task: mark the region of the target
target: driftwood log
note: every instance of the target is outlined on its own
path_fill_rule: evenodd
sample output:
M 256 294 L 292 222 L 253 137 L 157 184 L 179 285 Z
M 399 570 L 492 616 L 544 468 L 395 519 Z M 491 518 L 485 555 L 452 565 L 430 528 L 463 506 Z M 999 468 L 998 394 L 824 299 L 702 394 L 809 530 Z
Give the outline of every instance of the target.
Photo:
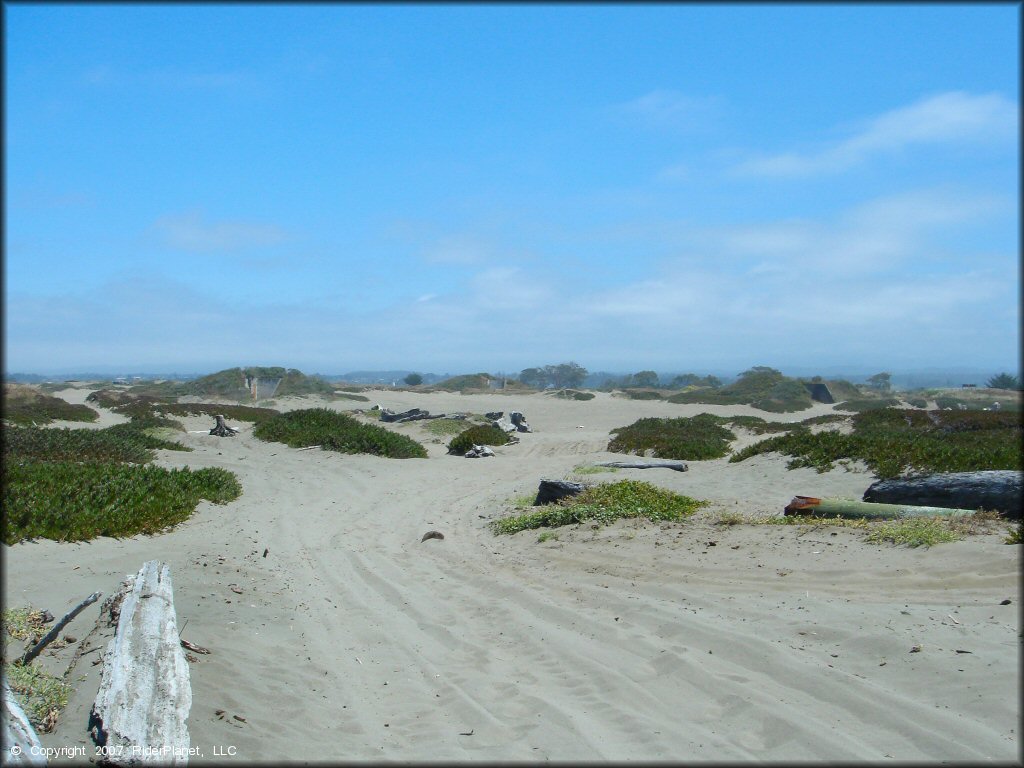
M 568 481 L 556 480 L 546 480 L 542 479 L 540 482 L 537 495 L 532 506 L 539 506 L 556 502 L 560 499 L 576 495 L 585 490 L 582 484 Z
M 101 596 L 101 592 L 95 592 L 81 602 L 69 612 L 43 637 L 30 649 L 26 651 L 18 663 L 24 664 L 28 664 L 39 655 L 46 646 L 56 638 L 61 630 L 84 609 L 95 601 Z
M 5 677 L 3 683 L 2 719 L 3 723 L 2 731 L 3 735 L 2 764 L 47 765 L 47 760 L 41 750 L 41 742 L 24 711 L 14 696 Z
M 615 461 L 611 462 L 601 462 L 596 464 L 596 466 L 621 468 L 639 469 L 660 468 L 670 469 L 681 472 L 688 471 L 688 467 L 685 463 L 679 462 L 624 462 Z
M 226 425 L 225 418 L 223 415 L 215 415 L 216 423 L 214 428 L 210 430 L 209 434 L 223 437 L 236 435 L 239 431 Z
M 170 570 L 166 564 L 153 560 L 145 562 L 136 576 L 128 578 L 122 586 L 116 632 L 104 655 L 101 682 L 90 717 L 89 729 L 97 746 L 121 746 L 124 752 L 110 756 L 110 763 L 122 765 L 143 762 L 186 764 L 191 741 L 186 724 L 192 701 L 189 670 L 179 639 Z
M 395 413 L 387 409 L 382 409 L 380 413 L 380 421 L 392 423 L 400 423 L 417 420 L 443 418 L 444 414 L 431 415 L 428 411 L 418 408 L 414 408 L 407 411 L 399 413 Z
M 792 516 L 839 517 L 853 519 L 885 519 L 938 516 L 959 517 L 973 514 L 975 510 L 901 504 L 876 503 L 840 498 L 821 498 L 802 496 L 796 496 L 784 509 L 784 515 Z
M 916 478 L 903 478 L 880 480 L 872 484 L 863 495 L 863 500 L 868 502 L 908 504 L 996 511 L 1008 517 L 1017 519 L 1021 518 L 1022 488 L 1022 472 L 1010 470 L 968 472 L 935 474 Z

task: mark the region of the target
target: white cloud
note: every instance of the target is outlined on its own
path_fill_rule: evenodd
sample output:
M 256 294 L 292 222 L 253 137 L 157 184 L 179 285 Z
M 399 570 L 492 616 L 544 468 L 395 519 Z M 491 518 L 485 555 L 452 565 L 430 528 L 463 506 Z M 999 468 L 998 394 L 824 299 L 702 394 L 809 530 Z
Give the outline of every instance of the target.
M 615 105 L 615 112 L 648 128 L 663 129 L 680 129 L 703 128 L 716 116 L 721 101 L 715 97 L 692 97 L 673 90 L 657 89 L 630 101 Z
M 888 112 L 867 121 L 851 136 L 817 151 L 805 152 L 789 152 L 752 159 L 738 165 L 734 170 L 741 175 L 775 176 L 802 176 L 843 171 L 866 161 L 874 155 L 899 151 L 917 146 L 961 142 L 991 143 L 1013 141 L 1019 132 L 1019 107 L 999 94 L 973 95 L 958 91 L 940 94 Z
M 154 228 L 166 246 L 187 252 L 203 253 L 232 252 L 277 245 L 287 240 L 286 232 L 275 225 L 250 221 L 229 220 L 209 221 L 198 210 L 184 213 L 165 216 L 155 221 Z

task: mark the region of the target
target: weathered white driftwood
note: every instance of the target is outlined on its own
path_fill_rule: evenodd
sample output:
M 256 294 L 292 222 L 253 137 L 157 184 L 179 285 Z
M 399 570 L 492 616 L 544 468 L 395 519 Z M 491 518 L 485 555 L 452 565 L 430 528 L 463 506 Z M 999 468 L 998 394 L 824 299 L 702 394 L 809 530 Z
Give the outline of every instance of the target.
M 688 466 L 682 462 L 629 462 L 613 461 L 611 462 L 599 462 L 595 466 L 622 468 L 639 469 L 660 468 L 671 469 L 677 471 L 688 471 Z
M 5 677 L 3 681 L 3 737 L 2 764 L 47 765 L 47 760 L 41 750 L 40 740 L 22 708 L 15 698 Z
M 189 668 L 179 641 L 170 570 L 166 564 L 154 560 L 144 563 L 138 574 L 125 581 L 116 631 L 104 656 L 101 682 L 90 719 L 90 730 L 97 745 L 118 745 L 124 747 L 122 754 L 111 756 L 110 762 L 122 765 L 141 763 L 187 764 L 190 739 L 186 724 L 192 701 Z

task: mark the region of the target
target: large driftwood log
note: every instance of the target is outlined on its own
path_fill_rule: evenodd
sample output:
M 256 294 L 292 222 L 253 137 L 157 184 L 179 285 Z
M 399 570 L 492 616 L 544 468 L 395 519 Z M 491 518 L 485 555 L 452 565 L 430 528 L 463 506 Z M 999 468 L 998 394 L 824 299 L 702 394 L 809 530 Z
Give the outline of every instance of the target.
M 3 690 L 2 713 L 3 725 L 2 729 L 3 737 L 2 764 L 47 765 L 47 760 L 41 750 L 41 742 L 24 711 L 14 696 L 5 677 L 2 684 Z
M 382 409 L 380 413 L 380 421 L 391 423 L 400 423 L 417 420 L 432 419 L 443 418 L 444 414 L 431 415 L 428 411 L 418 408 L 414 408 L 407 411 L 399 413 L 395 413 L 387 409 Z
M 138 574 L 125 582 L 115 633 L 104 656 L 101 682 L 90 718 L 89 728 L 96 745 L 117 745 L 123 747 L 122 755 L 112 755 L 109 762 L 125 765 L 133 762 L 187 764 L 190 739 L 186 724 L 192 700 L 188 665 L 180 644 L 173 601 L 173 591 L 169 566 L 152 559 L 145 563 Z
M 611 462 L 601 462 L 596 464 L 596 466 L 621 468 L 639 469 L 658 468 L 671 469 L 677 471 L 688 471 L 688 467 L 685 463 L 679 462 L 624 462 L 615 461 Z
M 239 431 L 226 425 L 225 418 L 223 415 L 215 415 L 216 423 L 214 428 L 210 430 L 209 434 L 223 437 L 236 435 Z
M 1019 519 L 1021 515 L 1022 489 L 1022 472 L 1010 470 L 968 472 L 936 474 L 917 478 L 880 480 L 872 484 L 863 495 L 863 501 L 882 503 L 895 503 L 971 509 L 981 509 L 997 511 L 1008 517 Z
M 568 481 L 556 480 L 548 480 L 542 479 L 540 482 L 537 495 L 532 506 L 538 506 L 552 503 L 564 498 L 578 494 L 584 490 L 584 485 Z

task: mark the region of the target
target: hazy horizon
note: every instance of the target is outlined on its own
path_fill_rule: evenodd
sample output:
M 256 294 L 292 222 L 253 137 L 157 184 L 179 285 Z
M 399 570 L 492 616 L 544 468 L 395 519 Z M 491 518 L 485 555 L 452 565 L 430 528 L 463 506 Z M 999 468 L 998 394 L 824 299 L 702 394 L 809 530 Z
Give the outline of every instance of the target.
M 990 5 L 171 5 L 7 4 L 5 20 L 5 371 L 218 371 L 240 360 L 313 372 L 364 369 L 509 372 L 572 360 L 591 370 L 737 372 L 753 367 L 903 371 L 935 368 L 1017 373 L 1020 369 L 1020 5 Z

